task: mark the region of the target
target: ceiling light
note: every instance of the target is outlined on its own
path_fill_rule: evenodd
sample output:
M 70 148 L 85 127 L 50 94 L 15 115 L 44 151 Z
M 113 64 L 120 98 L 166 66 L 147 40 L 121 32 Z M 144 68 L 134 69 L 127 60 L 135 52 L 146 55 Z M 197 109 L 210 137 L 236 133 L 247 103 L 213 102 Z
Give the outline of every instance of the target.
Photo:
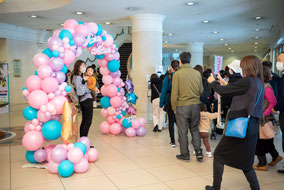
M 75 14 L 79 15 L 83 15 L 84 13 L 80 11 L 76 11 L 78 12 L 75 12 Z
M 254 37 L 255 40 L 259 39 L 259 37 Z
M 262 17 L 258 16 L 256 16 L 255 19 L 258 20 L 262 19 Z
M 257 50 L 253 50 L 256 52 L 257 52 Z
M 164 41 L 164 43 L 168 43 L 168 41 Z
M 220 33 L 218 31 L 214 31 L 213 34 L 215 34 Z
M 168 36 L 172 36 L 174 34 L 170 33 L 169 32 Z
M 235 51 L 232 50 L 231 52 L 233 53 Z
M 60 24 L 60 26 L 64 26 L 64 24 Z
M 196 4 L 194 2 L 190 2 L 186 4 L 189 6 L 192 6 Z
M 225 40 L 221 38 L 220 41 L 224 41 Z
M 257 28 L 258 29 L 255 29 L 253 30 L 257 32 L 261 30 Z
M 231 50 L 230 46 L 228 49 Z
M 254 48 L 258 48 L 256 45 Z
M 127 10 L 132 11 L 137 10 L 137 8 L 133 7 L 128 7 Z
M 226 46 L 228 46 L 228 44 L 223 44 Z
M 37 16 L 36 15 L 32 15 L 29 17 L 33 18 L 37 18 Z
M 174 50 L 178 52 L 179 50 L 178 49 Z
M 110 25 L 112 23 L 108 22 L 105 22 L 106 25 Z
M 257 42 L 253 43 L 256 45 L 259 43 Z
M 204 20 L 203 23 L 209 23 L 209 21 L 208 20 Z

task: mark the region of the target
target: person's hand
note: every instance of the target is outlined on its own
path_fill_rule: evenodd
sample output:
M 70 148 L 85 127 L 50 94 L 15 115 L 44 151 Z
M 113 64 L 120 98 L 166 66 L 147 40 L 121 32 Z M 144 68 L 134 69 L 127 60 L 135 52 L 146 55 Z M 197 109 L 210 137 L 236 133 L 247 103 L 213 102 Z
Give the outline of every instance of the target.
M 100 93 L 100 91 L 97 87 L 95 91 L 96 93 Z
M 273 74 L 271 74 L 269 79 L 272 80 L 273 78 Z
M 175 116 L 176 115 L 176 111 L 174 111 Z
M 278 114 L 278 112 L 273 108 L 272 107 L 272 111 L 274 114 Z
M 83 78 L 86 82 L 88 80 L 89 76 L 87 76 L 83 75 Z
M 207 79 L 209 84 L 210 83 L 211 83 L 215 81 L 215 79 L 212 73 L 211 73 L 210 77 Z
M 228 83 L 225 81 L 223 79 L 219 73 L 217 74 L 217 78 L 218 78 L 220 83 L 222 86 L 226 86 Z

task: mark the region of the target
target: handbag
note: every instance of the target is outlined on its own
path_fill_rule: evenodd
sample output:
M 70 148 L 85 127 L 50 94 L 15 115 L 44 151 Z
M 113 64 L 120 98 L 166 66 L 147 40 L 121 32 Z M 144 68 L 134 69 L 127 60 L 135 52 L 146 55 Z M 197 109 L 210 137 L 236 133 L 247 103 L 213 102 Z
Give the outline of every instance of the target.
M 230 120 L 228 123 L 227 128 L 225 134 L 225 136 L 232 137 L 240 138 L 244 138 L 246 137 L 247 129 L 250 117 L 250 115 L 247 117 L 242 117 Z M 263 90 L 263 86 L 261 90 L 261 91 L 257 100 L 254 106 L 254 110 L 261 96 Z
M 272 121 L 270 121 L 266 122 L 263 126 L 261 124 L 259 127 L 259 139 L 270 139 L 274 138 L 277 134 L 277 130 L 274 127 Z

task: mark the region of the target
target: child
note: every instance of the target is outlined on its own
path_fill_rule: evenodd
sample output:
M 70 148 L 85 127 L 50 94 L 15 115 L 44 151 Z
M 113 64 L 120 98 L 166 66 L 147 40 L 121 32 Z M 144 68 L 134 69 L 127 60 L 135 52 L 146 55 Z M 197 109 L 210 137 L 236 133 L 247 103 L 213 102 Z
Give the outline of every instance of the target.
M 218 117 L 218 113 L 211 113 L 207 112 L 206 105 L 202 103 L 201 105 L 200 103 L 200 112 L 201 110 L 200 117 L 200 121 L 199 128 L 200 136 L 203 140 L 203 142 L 206 148 L 206 154 L 208 158 L 212 158 L 212 155 L 209 142 L 209 138 L 210 124 L 210 120 L 215 119 Z
M 97 89 L 96 85 L 97 81 L 94 75 L 94 70 L 93 66 L 88 66 L 90 67 L 87 67 L 86 71 L 86 75 L 89 77 L 87 81 L 87 85 L 88 89 L 92 90 L 91 91 L 91 94 L 93 98 L 94 102 L 94 107 L 96 104 L 95 98 L 96 100 L 96 94 L 100 92 L 99 89 Z

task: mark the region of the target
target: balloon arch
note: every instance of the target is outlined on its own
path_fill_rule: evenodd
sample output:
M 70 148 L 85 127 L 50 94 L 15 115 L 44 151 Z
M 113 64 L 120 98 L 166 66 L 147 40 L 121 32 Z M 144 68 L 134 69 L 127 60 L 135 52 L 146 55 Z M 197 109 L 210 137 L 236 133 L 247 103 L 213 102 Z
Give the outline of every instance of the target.
M 85 23 L 71 19 L 65 21 L 63 30 L 56 30 L 51 38 L 48 39 L 48 47 L 41 53 L 34 55 L 33 62 L 37 69 L 34 75 L 29 76 L 26 81 L 26 86 L 23 90 L 22 93 L 30 105 L 23 110 L 23 115 L 28 121 L 24 127 L 25 134 L 22 141 L 23 146 L 27 150 L 26 155 L 27 160 L 34 163 L 49 161 L 48 166 L 48 170 L 52 173 L 58 173 L 64 177 L 70 176 L 73 172 L 82 173 L 88 170 L 88 162 L 93 162 L 97 159 L 98 153 L 94 148 L 90 148 L 91 141 L 86 137 L 81 137 L 77 143 L 63 144 L 58 145 L 48 144 L 42 149 L 45 140 L 49 141 L 58 139 L 61 135 L 62 126 L 60 122 L 64 104 L 67 100 L 66 95 L 73 89 L 65 82 L 65 75 L 70 65 L 81 55 L 84 48 L 87 48 L 90 53 L 98 59 L 98 63 L 100 67 L 99 71 L 103 76 L 103 84 L 101 91 L 103 97 L 100 102 L 102 107 L 101 114 L 107 119 L 100 124 L 100 131 L 104 134 L 109 134 L 117 135 L 123 132 L 129 137 L 138 136 L 143 136 L 146 134 L 144 118 L 135 119 L 135 117 L 125 118 L 126 112 L 129 107 L 128 102 L 135 104 L 137 98 L 133 92 L 133 88 L 127 88 L 132 82 L 124 83 L 120 77 L 121 75 L 118 49 L 112 36 L 105 31 L 101 26 L 93 22 Z M 124 85 L 130 93 L 125 94 Z

